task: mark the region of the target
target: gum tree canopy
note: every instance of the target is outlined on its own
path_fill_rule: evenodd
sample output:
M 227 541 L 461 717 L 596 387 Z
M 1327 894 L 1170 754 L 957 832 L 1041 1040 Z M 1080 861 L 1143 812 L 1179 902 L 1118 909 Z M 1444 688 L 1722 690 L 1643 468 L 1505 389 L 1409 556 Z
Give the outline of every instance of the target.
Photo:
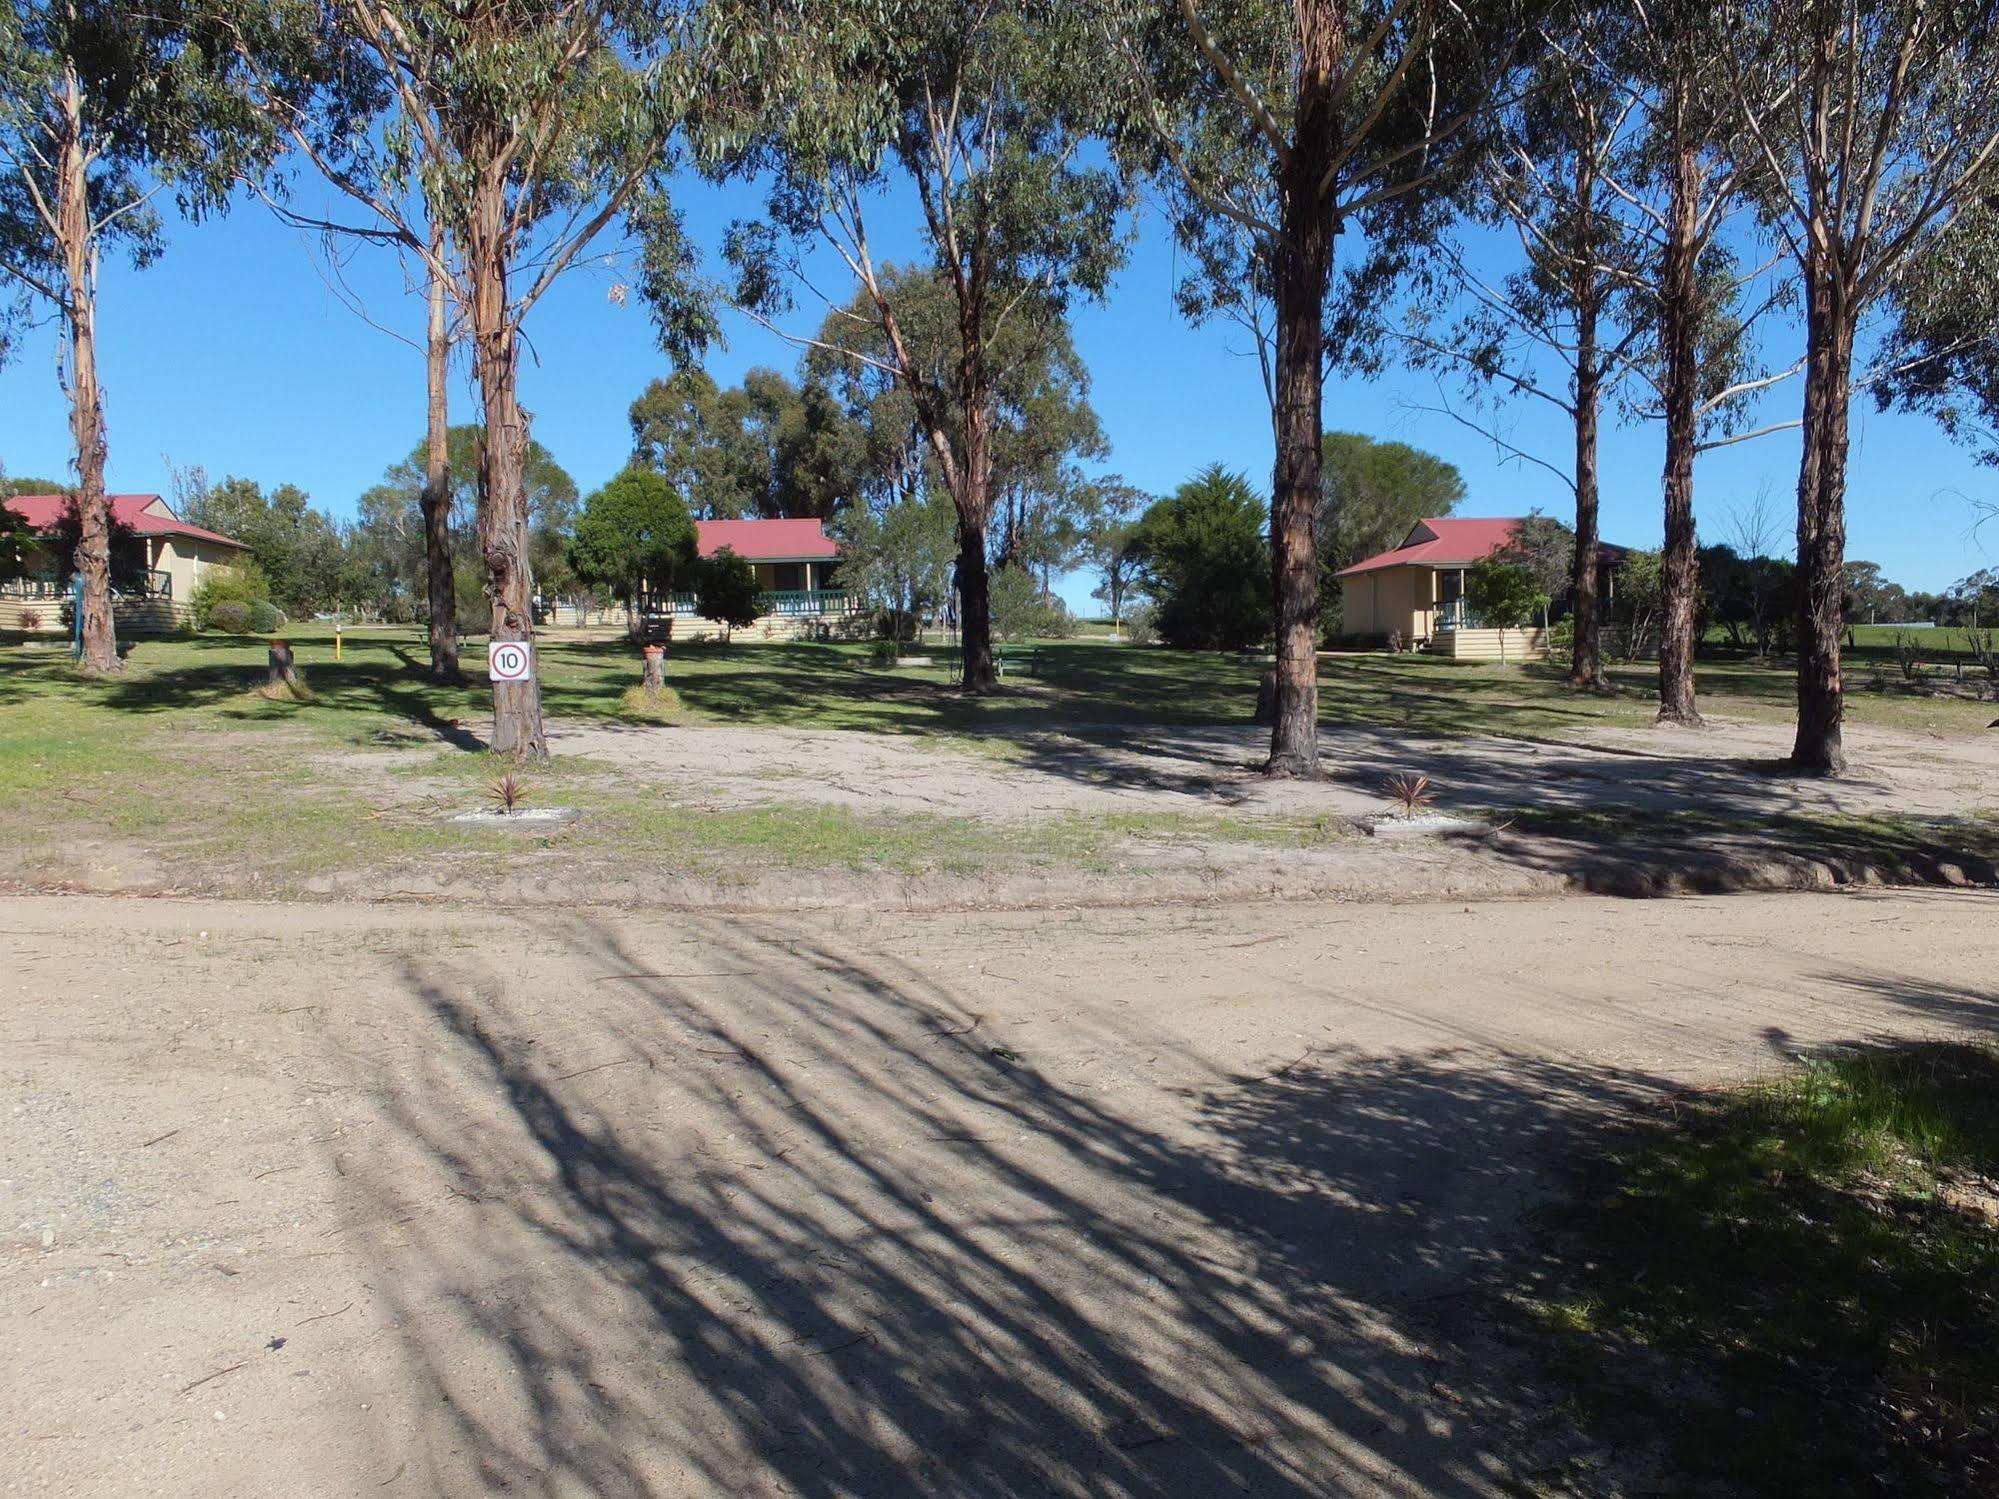
M 804 280 L 799 254 L 816 243 L 836 254 L 865 296 L 865 315 L 836 338 L 799 339 L 878 371 L 902 385 L 957 513 L 964 689 L 982 693 L 997 684 L 987 598 L 987 538 L 994 502 L 996 392 L 1006 373 L 999 354 L 1011 323 L 1027 318 L 1058 324 L 1071 299 L 1101 297 L 1126 251 L 1125 196 L 1114 173 L 1089 161 L 1083 148 L 1107 123 L 1101 31 L 1087 6 L 1050 5 L 1033 0 L 792 0 L 779 6 L 760 46 L 767 75 L 778 80 L 758 142 L 736 164 L 771 176 L 767 220 L 736 225 L 730 243 L 740 303 L 775 318 Z M 921 267 L 949 292 L 950 358 L 930 365 L 910 346 L 903 297 L 870 243 L 867 214 L 884 193 L 899 185 L 912 189 L 920 209 Z M 916 275 L 903 286 L 927 289 L 930 276 Z
M 105 252 L 121 248 L 142 268 L 164 249 L 155 199 L 166 188 L 190 216 L 223 208 L 238 173 L 248 171 L 267 138 L 230 82 L 230 54 L 204 6 L 184 0 L 131 4 L 123 0 L 11 0 L 0 12 L 0 360 L 9 352 L 11 331 L 42 308 L 53 314 L 61 334 L 60 377 L 69 400 L 80 534 L 75 564 L 83 579 L 82 640 L 84 665 L 95 672 L 118 666 L 112 610 L 111 529 L 105 486 L 108 447 L 98 367 L 98 275 Z
M 1435 236 L 1447 189 L 1484 153 L 1491 99 L 1514 71 L 1528 4 L 1497 0 L 1466 8 L 1439 0 L 1110 0 L 1107 25 L 1135 91 L 1127 153 L 1159 172 L 1170 193 L 1177 235 L 1197 266 L 1181 301 L 1194 316 L 1225 313 L 1270 328 L 1265 370 L 1276 446 L 1270 528 L 1278 662 L 1268 774 L 1304 777 L 1318 773 L 1316 660 L 1319 586 L 1315 526 L 1322 493 L 1323 378 L 1336 241 L 1348 227 L 1360 227 L 1374 243 L 1417 246 Z
M 518 397 L 522 325 L 545 293 L 620 218 L 643 250 L 636 279 L 671 351 L 685 354 L 711 331 L 699 299 L 688 292 L 688 252 L 666 190 L 688 116 L 720 95 L 720 75 L 710 71 L 691 0 L 240 0 L 242 50 L 268 84 L 263 104 L 300 150 L 377 152 L 381 159 L 346 171 L 346 181 L 375 184 L 368 202 L 434 274 L 454 279 L 482 407 L 478 531 L 494 641 L 533 639 L 531 519 L 526 477 L 530 420 Z M 493 683 L 494 749 L 525 760 L 546 758 L 539 683 Z M 410 223 L 401 201 L 417 197 L 445 228 L 458 256 L 452 263 Z

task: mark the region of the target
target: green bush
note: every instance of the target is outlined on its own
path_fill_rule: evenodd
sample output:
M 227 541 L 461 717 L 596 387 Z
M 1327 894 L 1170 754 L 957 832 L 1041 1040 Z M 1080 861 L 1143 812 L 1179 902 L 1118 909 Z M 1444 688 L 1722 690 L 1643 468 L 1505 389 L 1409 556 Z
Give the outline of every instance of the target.
M 727 632 L 752 625 L 767 612 L 769 601 L 759 585 L 754 565 L 725 545 L 712 555 L 697 562 L 694 569 L 698 611 L 702 616 L 721 622 Z
M 1063 602 L 1042 590 L 1028 571 L 1017 567 L 1003 567 L 993 572 L 989 579 L 989 610 L 994 633 L 1001 641 L 1012 642 L 1036 638 L 1069 638 L 1076 633 L 1076 623 Z
M 234 600 L 225 600 L 209 604 L 204 615 L 198 612 L 197 617 L 203 628 L 224 633 L 241 634 L 251 632 L 252 609 L 250 604 Z
M 1242 476 L 1214 464 L 1146 511 L 1139 523 L 1134 545 L 1147 592 L 1158 602 L 1157 631 L 1167 645 L 1185 649 L 1239 650 L 1267 643 L 1272 636 L 1271 573 L 1265 506 Z
M 1156 606 L 1149 602 L 1141 602 L 1130 607 L 1125 612 L 1121 623 L 1124 636 L 1130 643 L 1144 645 L 1155 644 L 1159 638 Z
M 250 632 L 260 634 L 270 634 L 284 625 L 286 621 L 285 613 L 267 599 L 259 599 L 251 602 L 248 607 L 248 621 Z
M 270 591 L 268 582 L 261 570 L 251 561 L 234 566 L 210 568 L 204 572 L 192 591 L 189 602 L 196 627 L 239 633 L 248 627 L 250 606 L 258 602 L 269 603 Z M 226 605 L 242 606 L 239 623 L 227 624 L 216 621 L 215 610 Z M 232 611 L 228 618 L 236 619 L 237 615 Z

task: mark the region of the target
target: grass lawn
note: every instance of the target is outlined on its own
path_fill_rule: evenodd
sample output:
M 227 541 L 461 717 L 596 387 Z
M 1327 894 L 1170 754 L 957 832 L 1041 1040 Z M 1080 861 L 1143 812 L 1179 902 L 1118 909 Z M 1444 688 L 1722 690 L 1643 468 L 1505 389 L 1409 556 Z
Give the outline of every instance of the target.
M 1543 1219 L 1554 1267 L 1528 1303 L 1538 1345 L 1585 1415 L 1610 1435 L 1640 1443 L 1661 1437 L 1692 1491 L 1775 1496 L 1999 1492 L 1999 1049 L 1987 1046 L 1920 1044 L 1830 1053 L 1768 1083 L 1695 1097 L 1584 1168 L 1572 1199 Z
M 123 674 L 100 682 L 75 674 L 62 651 L 0 645 L 0 836 L 43 861 L 40 877 L 62 879 L 63 839 L 141 850 L 191 863 L 235 862 L 280 889 L 318 869 L 434 855 L 443 862 L 515 856 L 518 835 L 442 824 L 441 810 L 477 804 L 499 767 L 475 748 L 491 709 L 484 680 L 443 688 L 424 680 L 425 646 L 416 630 L 349 630 L 338 661 L 329 629 L 305 625 L 290 633 L 315 699 L 308 705 L 262 699 L 263 641 L 221 636 L 137 640 Z M 1040 732 L 1245 722 L 1261 666 L 1232 657 L 1079 641 L 1040 643 L 1036 674 L 1010 676 L 1003 692 L 972 699 L 956 693 L 945 652 L 926 666 L 879 667 L 864 644 L 685 644 L 670 651 L 667 677 L 680 703 L 672 722 L 842 729 L 915 736 L 1010 759 Z M 1263 819 L 1197 814 L 1047 816 L 1025 833 L 972 818 L 859 812 L 804 804 L 719 808 L 635 784 L 608 765 L 570 754 L 533 774 L 535 800 L 574 803 L 591 812 L 569 844 L 643 855 L 724 882 L 749 864 L 902 871 L 1114 866 L 1136 839 L 1308 845 L 1334 836 L 1323 819 Z M 1486 732 L 1556 740 L 1592 725 L 1649 723 L 1648 668 L 1618 669 L 1623 694 L 1606 698 L 1570 693 L 1546 666 L 1506 667 L 1405 656 L 1334 656 L 1321 661 L 1323 719 L 1446 737 Z M 545 708 L 551 719 L 641 722 L 624 697 L 638 675 L 637 652 L 624 641 L 556 637 L 539 646 Z M 1723 664 L 1704 674 L 1716 710 L 1778 719 L 1788 714 L 1789 677 L 1773 667 Z M 1991 714 L 1988 704 L 1856 694 L 1853 718 L 1971 733 Z M 483 667 L 482 644 L 465 659 Z

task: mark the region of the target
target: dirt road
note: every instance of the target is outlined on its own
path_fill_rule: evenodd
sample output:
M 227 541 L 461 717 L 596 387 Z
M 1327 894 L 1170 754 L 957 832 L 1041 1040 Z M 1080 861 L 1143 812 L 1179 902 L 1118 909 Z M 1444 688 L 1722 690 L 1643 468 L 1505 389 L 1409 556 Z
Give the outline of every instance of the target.
M 1518 1355 L 1492 1331 L 1482 1289 L 1523 1251 L 1522 1220 L 1563 1149 L 1623 1108 L 1687 1084 L 1758 1072 L 1798 1047 L 1866 1036 L 1994 1028 L 1999 1012 L 1999 894 L 1978 892 L 992 914 L 768 917 L 70 899 L 0 901 L 0 1074 L 7 1133 L 0 1187 L 4 1493 L 380 1495 L 1479 1495 L 1565 1456 Z

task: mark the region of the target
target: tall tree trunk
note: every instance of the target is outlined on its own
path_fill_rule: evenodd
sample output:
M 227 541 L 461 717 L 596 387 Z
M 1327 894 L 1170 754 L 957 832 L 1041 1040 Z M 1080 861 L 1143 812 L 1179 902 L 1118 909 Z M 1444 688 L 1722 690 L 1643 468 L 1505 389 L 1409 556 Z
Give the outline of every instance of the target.
M 1602 378 L 1596 341 L 1597 312 L 1587 300 L 1579 310 L 1574 420 L 1575 538 L 1571 573 L 1574 649 L 1568 684 L 1597 692 L 1609 689 L 1602 662 L 1599 521 L 1599 428 Z
M 1276 777 L 1317 776 L 1319 580 L 1316 528 L 1322 493 L 1324 310 L 1338 228 L 1336 205 L 1325 188 L 1338 129 L 1335 88 L 1342 48 L 1339 8 L 1325 0 L 1307 0 L 1297 8 L 1299 74 L 1293 146 L 1281 170 L 1280 238 L 1272 248 L 1276 263 L 1273 433 L 1275 444 L 1271 514 L 1272 574 L 1276 642 L 1275 699 L 1266 774 Z
M 958 514 L 962 689 L 968 692 L 986 692 L 999 681 L 992 648 L 987 543 L 992 504 L 992 396 L 984 352 L 982 278 L 973 276 L 960 300 L 961 356 L 958 387 L 962 441 L 961 460 L 951 487 Z
M 958 517 L 962 688 L 968 692 L 984 692 L 998 681 L 992 646 L 987 549 L 991 475 L 990 412 L 983 390 L 966 396 L 963 413 L 963 459 L 953 491 Z
M 961 511 L 959 519 L 959 550 L 958 567 L 962 668 L 962 687 L 968 691 L 983 691 L 998 681 L 992 645 L 988 570 L 986 566 L 987 531 L 984 524 Z
M 1842 729 L 1841 633 L 1843 616 L 1845 528 L 1844 486 L 1849 440 L 1853 320 L 1847 286 L 1825 250 L 1810 250 L 1806 272 L 1807 341 L 1802 454 L 1798 494 L 1798 563 L 1800 588 L 1797 691 L 1798 720 L 1790 767 L 1802 774 L 1837 776 L 1846 770 Z
M 475 187 L 463 248 L 470 291 L 474 370 L 481 391 L 485 429 L 480 455 L 478 545 L 487 570 L 486 590 L 491 608 L 491 640 L 533 642 L 532 583 L 528 549 L 529 509 L 524 473 L 528 444 L 527 419 L 518 402 L 518 345 L 508 300 L 508 255 L 502 182 L 489 171 Z M 493 682 L 494 726 L 492 749 L 524 761 L 546 760 L 537 665 L 525 682 Z
M 64 266 L 64 335 L 67 348 L 67 385 L 78 482 L 75 496 L 80 536 L 74 563 L 83 580 L 81 603 L 81 659 L 87 671 L 110 672 L 119 668 L 110 569 L 111 528 L 106 489 L 107 442 L 96 359 L 95 314 L 97 255 L 83 130 L 81 85 L 72 72 L 57 97 L 65 121 L 60 146 L 55 217 Z
M 1693 501 L 1693 468 L 1697 435 L 1697 355 L 1698 287 L 1696 276 L 1699 160 L 1686 126 L 1686 80 L 1675 78 L 1669 107 L 1676 144 L 1660 292 L 1664 364 L 1663 397 L 1665 411 L 1664 542 L 1661 561 L 1663 622 L 1659 656 L 1659 722 L 1699 725 L 1694 672 L 1698 553 Z
M 424 524 L 429 607 L 429 642 L 432 678 L 439 682 L 455 682 L 461 677 L 456 624 L 456 602 L 451 541 L 451 504 L 448 444 L 448 367 L 450 346 L 445 278 L 433 267 L 428 290 L 426 476 L 421 502 Z M 432 224 L 430 240 L 432 267 L 444 259 L 446 245 L 442 227 Z

